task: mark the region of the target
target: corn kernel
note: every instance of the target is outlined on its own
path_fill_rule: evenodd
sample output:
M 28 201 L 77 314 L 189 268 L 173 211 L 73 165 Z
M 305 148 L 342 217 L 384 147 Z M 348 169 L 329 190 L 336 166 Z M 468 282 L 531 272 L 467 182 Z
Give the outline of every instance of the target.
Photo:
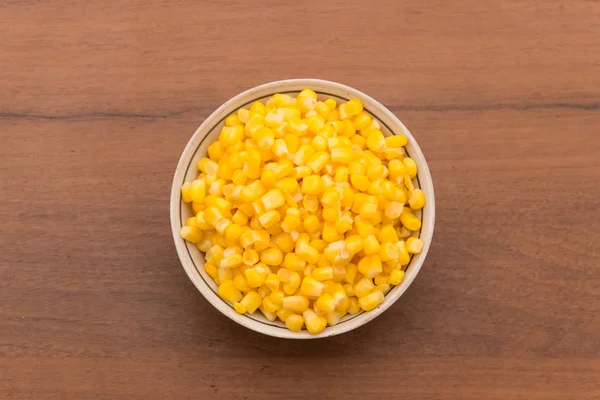
M 370 221 L 361 217 L 360 215 L 355 217 L 354 226 L 359 236 L 366 238 L 374 233 L 374 228 L 373 224 L 378 223 L 372 220 Z
M 357 130 L 363 130 L 370 126 L 372 119 L 367 113 L 363 111 L 358 114 L 354 117 L 353 122 Z
M 282 233 L 275 235 L 271 238 L 271 242 L 281 250 L 282 252 L 287 253 L 293 251 L 294 247 L 294 243 L 289 233 L 283 232 Z
M 315 268 L 312 272 L 312 276 L 318 281 L 322 281 L 329 280 L 333 279 L 333 268 L 331 267 L 318 267 L 320 268 Z
M 373 291 L 375 287 L 371 279 L 366 278 L 362 278 L 353 286 L 354 293 L 358 298 L 363 297 L 367 295 Z
M 352 282 L 346 283 L 343 286 L 345 294 L 349 297 L 352 296 L 354 296 L 354 292 L 353 281 Z M 356 273 L 356 268 L 355 271 Z M 347 278 L 346 279 L 347 281 Z
M 275 185 L 277 181 L 275 174 L 272 170 L 263 170 L 261 174 L 261 182 L 264 186 L 266 188 L 273 188 Z
M 263 284 L 257 290 L 257 292 L 260 296 L 263 299 L 269 295 L 270 295 L 271 291 L 269 287 Z
M 238 302 L 247 312 L 251 314 L 255 312 L 262 303 L 262 299 L 260 295 L 255 291 L 251 291 L 246 293 L 244 297 Z
M 394 243 L 388 242 L 386 242 L 381 244 L 379 254 L 380 259 L 384 262 L 397 259 L 399 258 L 399 251 L 397 245 Z
M 235 114 L 231 114 L 225 119 L 224 124 L 229 127 L 238 125 L 242 124 L 242 122 L 239 117 L 239 116 Z
M 421 222 L 410 210 L 410 209 L 405 207 L 402 211 L 401 215 L 400 216 L 400 220 L 403 225 L 403 226 L 412 231 L 418 231 L 421 227 Z
M 303 243 L 301 243 L 296 246 L 296 253 L 300 258 L 301 260 L 306 261 L 312 263 L 316 263 L 319 258 L 319 251 L 311 245 Z
M 292 271 L 303 271 L 306 265 L 306 261 L 303 260 L 298 254 L 294 253 L 287 253 L 283 261 L 283 266 L 288 269 Z
M 235 286 L 232 280 L 226 280 L 222 281 L 218 288 L 218 295 L 229 303 L 233 303 L 237 302 L 242 299 L 242 294 Z
M 297 291 L 300 286 L 302 278 L 301 277 L 299 273 L 295 271 L 290 271 L 289 273 L 289 277 L 288 282 L 284 282 L 283 286 L 283 290 L 286 294 L 291 295 L 292 295 L 297 292 Z
M 233 280 L 235 288 L 240 291 L 242 292 L 246 292 L 250 290 L 250 288 L 247 283 L 245 276 L 240 274 L 240 275 L 235 276 Z
M 266 279 L 265 281 L 265 285 L 270 288 L 273 292 L 278 291 L 279 287 L 280 281 L 279 277 L 275 274 L 273 273 L 269 273 L 271 274 L 268 274 Z
M 388 279 L 389 283 L 390 284 L 395 285 L 399 285 L 403 279 L 404 277 L 405 272 L 401 270 L 397 269 L 394 269 L 390 274 Z
M 305 178 L 304 177 L 301 188 L 301 192 L 306 194 L 317 195 L 323 192 L 324 188 L 324 183 L 322 178 L 318 175 L 311 175 Z
M 275 94 L 271 97 L 276 105 L 281 107 L 284 106 L 290 106 L 295 105 L 296 102 L 294 98 L 288 95 L 284 94 L 281 94 L 277 93 L 279 94 Z
M 323 293 L 315 302 L 315 309 L 316 309 L 325 314 L 328 314 L 334 311 L 336 307 L 336 303 L 337 303 L 332 294 L 328 293 Z
M 310 157 L 310 158 L 306 165 L 310 167 L 314 172 L 315 173 L 319 173 L 325 166 L 329 160 L 330 156 L 329 157 L 329 153 L 323 151 L 319 151 L 315 153 L 314 153 L 312 157 Z
M 351 297 L 350 300 L 349 308 L 348 309 L 348 313 L 352 315 L 356 314 L 360 311 L 360 307 L 358 301 L 359 300 L 355 297 Z
M 419 189 L 415 189 L 411 194 L 411 199 L 410 197 L 409 204 L 410 208 L 416 211 L 421 209 L 424 207 L 425 203 L 425 197 L 423 191 Z
M 324 103 L 330 110 L 334 110 L 337 106 L 337 104 L 336 100 L 332 99 L 333 98 L 328 98 L 328 99 L 324 101 Z
M 357 266 L 358 270 L 361 274 L 367 278 L 372 278 L 378 274 L 382 273 L 383 269 L 382 263 L 380 258 L 377 254 L 372 256 L 368 256 L 361 259 Z
M 275 225 L 281 220 L 281 216 L 278 211 L 274 210 L 271 210 L 266 212 L 258 217 L 258 220 L 262 226 L 266 229 L 267 229 Z
M 380 291 L 374 291 L 366 296 L 359 297 L 359 304 L 362 309 L 366 311 L 372 310 L 378 306 L 383 302 L 384 298 L 384 294 Z
M 420 253 L 422 251 L 424 244 L 422 240 L 418 238 L 414 237 L 409 237 L 406 241 L 406 248 L 409 253 L 416 254 Z
M 371 203 L 366 203 L 364 204 L 363 204 L 360 210 L 360 214 L 361 218 L 368 219 L 376 218 L 376 217 L 379 213 L 377 204 Z
M 321 230 L 321 224 L 318 217 L 314 215 L 310 215 L 304 220 L 303 225 L 306 231 L 310 234 L 311 234 L 315 233 Z
M 408 138 L 404 135 L 393 135 L 386 138 L 386 143 L 387 147 L 392 148 L 400 148 L 404 146 L 408 143 Z
M 351 149 L 350 148 L 342 147 L 337 147 L 331 150 L 331 160 L 336 163 L 343 164 L 348 164 L 352 160 L 354 155 Z
M 382 132 L 378 130 L 372 130 L 368 132 L 366 139 L 366 145 L 370 150 L 375 151 L 383 151 L 386 146 L 386 141 L 384 136 Z
M 313 297 L 319 297 L 323 292 L 324 284 L 318 281 L 310 276 L 308 276 L 303 279 L 301 284 L 300 291 L 304 296 Z
M 262 196 L 261 200 L 265 210 L 272 210 L 281 207 L 285 202 L 285 198 L 282 192 L 278 189 L 272 189 Z
M 185 226 L 180 229 L 180 235 L 183 239 L 188 241 L 192 243 L 197 243 L 201 241 L 202 239 L 202 231 L 196 227 L 189 226 Z
M 322 212 L 322 216 L 324 220 L 333 224 L 339 219 L 340 215 L 340 209 L 339 204 L 336 208 L 336 206 L 328 206 L 323 208 Z
M 341 234 L 336 230 L 335 225 L 333 222 L 326 222 L 323 227 L 322 234 L 322 239 L 327 242 L 330 243 L 334 242 L 343 238 L 342 234 Z
M 396 243 L 399 239 L 396 231 L 392 225 L 386 225 L 382 226 L 377 234 L 377 237 L 380 243 L 391 242 Z
M 286 326 L 290 331 L 295 332 L 300 332 L 304 323 L 304 319 L 301 315 L 293 314 L 288 316 L 287 315 L 285 322 Z
M 413 159 L 409 157 L 405 157 L 402 161 L 402 163 L 406 172 L 411 179 L 415 178 L 417 174 L 417 167 L 416 163 Z
M 202 178 L 192 181 L 191 186 L 189 190 L 189 195 L 193 202 L 204 202 L 206 195 L 206 180 Z
M 232 254 L 234 255 L 227 256 L 222 259 L 219 263 L 219 267 L 222 268 L 236 268 L 242 265 L 243 261 L 242 256 L 241 254 Z
M 327 324 L 327 320 L 323 317 L 316 314 L 313 310 L 308 309 L 303 312 L 304 321 L 307 329 L 310 333 L 316 334 L 321 332 L 325 328 Z
M 286 322 L 289 317 L 296 314 L 294 312 L 285 308 L 280 308 L 277 312 L 276 314 L 279 319 L 284 322 Z
M 356 98 L 351 98 L 345 105 L 345 110 L 349 117 L 353 117 L 363 112 L 363 105 L 360 99 Z
M 211 276 L 214 280 L 218 275 L 218 269 L 214 264 L 207 262 L 204 264 L 204 268 L 208 275 Z
M 376 254 L 378 254 L 380 249 L 380 244 L 375 235 L 368 235 L 364 240 L 364 251 L 365 255 L 370 256 Z
M 261 253 L 260 259 L 262 263 L 272 266 L 276 266 L 280 265 L 283 261 L 283 254 L 281 250 L 277 248 L 268 248 Z
M 284 117 L 285 115 L 283 111 L 278 109 L 279 110 L 274 110 L 267 112 L 264 118 L 264 121 L 265 125 L 271 128 L 274 128 L 283 124 L 284 122 Z
M 407 265 L 410 261 L 410 255 L 406 247 L 406 245 L 405 241 L 400 241 L 395 245 L 397 245 L 399 252 L 399 256 L 398 261 L 402 266 Z
M 298 295 L 293 296 L 288 296 L 283 298 L 283 308 L 297 313 L 302 313 L 309 308 L 309 301 L 307 297 Z
M 391 219 L 395 219 L 399 218 L 402 212 L 403 208 L 403 204 L 395 201 L 393 201 L 388 203 L 387 207 L 385 209 L 385 216 Z
M 261 286 L 265 283 L 267 277 L 270 272 L 269 268 L 263 263 L 257 263 L 254 267 L 246 269 L 245 274 L 246 279 L 249 286 L 253 288 L 257 288 Z
M 328 145 L 328 141 L 327 141 L 326 137 L 325 137 L 321 135 L 317 135 L 312 139 L 311 143 L 311 147 L 317 152 L 320 152 L 326 150 Z M 310 159 L 312 156 L 308 158 Z
M 364 175 L 360 174 L 351 174 L 350 177 L 350 181 L 353 187 L 354 187 L 359 190 L 364 192 L 365 191 L 369 188 L 370 183 L 368 178 Z

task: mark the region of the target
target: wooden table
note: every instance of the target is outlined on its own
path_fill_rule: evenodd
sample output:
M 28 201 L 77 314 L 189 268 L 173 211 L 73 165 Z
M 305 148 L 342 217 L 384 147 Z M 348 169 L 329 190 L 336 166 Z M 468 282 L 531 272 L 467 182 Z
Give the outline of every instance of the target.
M 3 0 L 0 13 L 0 399 L 393 399 L 599 399 L 600 393 L 600 1 L 389 1 L 219 2 L 173 1 L 45 1 Z M 436 188 L 437 226 L 430 254 L 417 280 L 396 305 L 368 325 L 342 336 L 316 341 L 285 341 L 259 335 L 231 322 L 208 304 L 187 278 L 177 258 L 170 233 L 168 203 L 171 180 L 180 153 L 197 126 L 226 99 L 259 83 L 290 77 L 317 77 L 347 83 L 377 98 L 402 119 L 417 138 L 429 162 Z

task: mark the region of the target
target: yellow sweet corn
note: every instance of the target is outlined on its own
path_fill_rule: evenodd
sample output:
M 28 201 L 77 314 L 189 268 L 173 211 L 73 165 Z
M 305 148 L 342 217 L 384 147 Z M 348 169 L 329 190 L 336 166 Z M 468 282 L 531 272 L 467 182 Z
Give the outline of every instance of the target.
M 324 314 L 328 314 L 334 311 L 336 307 L 337 302 L 331 293 L 323 293 L 315 302 L 315 309 L 319 311 Z
M 359 297 L 359 304 L 362 309 L 366 311 L 372 310 L 378 306 L 383 302 L 384 298 L 384 294 L 380 291 L 376 290 L 365 296 Z
M 403 266 L 408 264 L 410 261 L 410 255 L 406 247 L 406 245 L 405 241 L 398 241 L 396 244 L 398 248 L 399 253 L 399 257 L 398 260 L 399 264 Z
M 312 276 L 318 281 L 322 281 L 329 280 L 333 279 L 333 268 L 331 267 L 320 267 L 312 270 Z
M 399 285 L 403 279 L 405 274 L 404 271 L 398 269 L 394 269 L 390 274 L 389 276 L 388 283 L 392 285 Z
M 403 149 L 409 142 L 405 135 L 384 137 L 380 124 L 367 113 L 359 99 L 352 99 L 338 106 L 333 98 L 321 102 L 314 91 L 305 88 L 296 96 L 277 94 L 265 102 L 258 101 L 226 118 L 218 139 L 208 146 L 207 155 L 198 162 L 199 178 L 183 184 L 180 197 L 184 203 L 190 203 L 194 215 L 186 220 L 179 234 L 206 254 L 205 271 L 219 285 L 219 295 L 232 304 L 237 313 L 252 313 L 258 309 L 268 320 L 281 319 L 292 332 L 306 329 L 314 334 L 339 322 L 346 313 L 354 314 L 376 308 L 392 285 L 400 284 L 412 255 L 421 252 L 425 244 L 412 235 L 421 228 L 420 218 L 414 212 L 422 209 L 426 202 L 423 191 L 415 187 L 416 163 Z
M 390 242 L 385 242 L 381 244 L 379 252 L 379 256 L 382 262 L 390 261 L 391 260 L 395 260 L 399 258 L 399 250 L 395 242 L 394 243 Z
M 306 265 L 306 261 L 301 258 L 298 254 L 294 253 L 289 253 L 287 254 L 286 254 L 282 265 L 289 270 L 294 271 L 303 271 Z
M 410 208 L 416 211 L 422 209 L 425 205 L 425 197 L 423 191 L 420 189 L 416 189 L 412 191 L 410 201 L 409 199 L 409 204 Z
M 309 332 L 315 334 L 319 333 L 324 330 L 327 324 L 327 320 L 324 317 L 320 316 L 310 309 L 308 309 L 303 312 L 303 316 L 306 327 Z
M 313 195 L 317 195 L 323 192 L 324 188 L 325 188 L 323 180 L 321 176 L 314 174 L 316 175 L 311 175 L 303 179 L 303 181 L 300 189 L 302 193 Z
M 323 292 L 324 284 L 318 281 L 310 276 L 306 276 L 302 281 L 300 289 L 301 294 L 308 297 L 319 297 Z
M 276 315 L 282 322 L 286 322 L 289 317 L 296 314 L 294 312 L 285 308 L 279 308 L 281 309 L 277 310 Z
M 299 272 L 294 271 L 290 271 L 289 274 L 288 281 L 283 283 L 283 290 L 286 294 L 291 295 L 292 295 L 297 292 L 297 291 L 300 286 L 302 278 L 301 277 L 299 273 Z
M 413 214 L 409 208 L 404 207 L 400 215 L 400 220 L 403 226 L 412 231 L 418 231 L 421 227 L 421 221 Z
M 285 322 L 286 326 L 290 331 L 295 332 L 300 332 L 304 323 L 304 318 L 300 315 L 296 314 L 292 314 L 292 315 L 287 316 Z
M 299 295 L 292 296 L 287 296 L 283 298 L 282 308 L 298 313 L 302 313 L 309 308 L 309 301 L 307 297 Z
M 405 157 L 402 161 L 402 163 L 406 172 L 411 179 L 415 178 L 417 174 L 417 167 L 416 163 L 413 159 L 409 157 Z
M 378 274 L 383 272 L 382 260 L 381 260 L 379 255 L 372 255 L 374 256 L 369 256 L 362 258 L 359 262 L 357 266 L 358 270 L 361 274 L 367 278 L 372 278 Z M 381 249 L 380 252 L 381 255 Z
M 239 301 L 239 305 L 236 311 L 240 312 L 240 310 L 245 310 L 241 314 L 247 312 L 251 314 L 255 312 L 262 303 L 262 299 L 260 295 L 255 291 L 251 291 L 246 293 L 243 298 Z M 235 309 L 235 304 L 234 307 Z
M 266 229 L 270 228 L 276 224 L 281 220 L 281 216 L 278 211 L 274 210 L 271 210 L 266 212 L 258 217 L 258 220 L 262 226 Z
M 396 219 L 400 217 L 403 211 L 403 204 L 395 201 L 390 201 L 385 209 L 385 216 L 391 219 Z
M 329 152 L 321 151 L 316 151 L 306 164 L 308 166 L 312 169 L 314 173 L 319 173 L 324 166 L 326 165 L 330 158 Z
M 260 257 L 260 261 L 265 264 L 271 266 L 276 266 L 280 265 L 283 261 L 283 254 L 281 250 L 277 248 L 268 248 L 261 253 Z
M 353 288 L 355 296 L 360 297 L 358 298 L 365 296 L 373 291 L 375 287 L 371 279 L 366 278 L 362 278 L 357 282 L 356 283 Z
M 350 147 L 337 147 L 332 149 L 331 150 L 331 160 L 336 163 L 341 164 L 349 164 L 352 159 L 354 155 Z
M 261 286 L 265 283 L 266 279 L 270 272 L 270 269 L 266 265 L 262 263 L 258 263 L 253 267 L 246 269 L 245 273 L 245 277 L 249 286 L 253 288 L 257 288 Z
M 184 239 L 192 243 L 197 243 L 201 241 L 203 236 L 202 235 L 202 231 L 196 227 L 192 226 L 185 226 L 181 228 L 180 232 L 180 236 Z
M 304 220 L 303 225 L 305 229 L 309 234 L 313 234 L 321 230 L 321 223 L 318 217 L 314 215 L 310 215 Z
M 233 303 L 237 302 L 242 299 L 242 294 L 235 286 L 232 280 L 223 280 L 218 288 L 218 295 L 229 303 Z
M 409 253 L 416 254 L 420 253 L 422 251 L 424 244 L 422 240 L 416 237 L 409 237 L 406 241 L 406 248 Z
M 265 210 L 272 210 L 281 207 L 285 202 L 285 198 L 282 192 L 278 189 L 272 189 L 262 196 L 261 201 L 263 206 Z

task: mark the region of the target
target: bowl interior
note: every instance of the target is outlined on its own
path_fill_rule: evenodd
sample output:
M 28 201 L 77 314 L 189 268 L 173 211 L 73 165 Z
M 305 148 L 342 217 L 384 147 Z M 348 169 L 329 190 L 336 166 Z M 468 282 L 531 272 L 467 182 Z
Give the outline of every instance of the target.
M 222 106 L 205 121 L 193 136 L 181 157 L 174 179 L 171 198 L 171 216 L 173 232 L 179 256 L 186 271 L 194 283 L 209 301 L 222 312 L 239 323 L 251 329 L 274 336 L 293 338 L 312 338 L 324 336 L 330 336 L 350 330 L 365 323 L 383 311 L 401 295 L 411 283 L 419 269 L 427 252 L 433 231 L 434 205 L 433 192 L 430 175 L 421 152 L 412 136 L 400 121 L 381 105 L 364 94 L 342 85 L 318 80 L 289 80 L 263 85 L 234 97 Z M 401 284 L 393 288 L 387 293 L 384 301 L 378 308 L 367 313 L 361 312 L 354 315 L 346 315 L 336 326 L 326 328 L 320 335 L 313 335 L 305 331 L 296 333 L 288 330 L 283 323 L 277 320 L 271 322 L 258 311 L 251 315 L 236 313 L 231 305 L 217 295 L 217 285 L 203 268 L 205 257 L 194 245 L 185 241 L 179 237 L 179 230 L 193 213 L 190 205 L 183 202 L 179 188 L 186 182 L 195 179 L 198 174 L 196 164 L 201 158 L 206 156 L 208 147 L 213 141 L 217 140 L 226 117 L 240 108 L 248 107 L 255 101 L 264 101 L 274 94 L 279 93 L 295 95 L 305 88 L 310 88 L 316 91 L 320 101 L 330 97 L 339 102 L 344 102 L 353 97 L 361 98 L 365 106 L 365 111 L 381 123 L 382 132 L 386 135 L 405 134 L 410 139 L 405 151 L 417 162 L 419 172 L 414 185 L 423 189 L 428 202 L 422 212 L 415 213 L 422 219 L 422 227 L 416 236 L 420 236 L 426 245 L 420 254 L 413 257 L 406 270 L 405 278 Z

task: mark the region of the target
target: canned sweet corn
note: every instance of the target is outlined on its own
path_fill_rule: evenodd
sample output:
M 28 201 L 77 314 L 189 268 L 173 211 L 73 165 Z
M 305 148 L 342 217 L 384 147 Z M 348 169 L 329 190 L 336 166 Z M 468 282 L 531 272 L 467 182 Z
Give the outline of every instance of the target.
M 291 331 L 298 332 L 304 329 L 316 334 L 337 323 L 347 314 L 373 310 L 382 303 L 391 286 L 400 284 L 412 255 L 420 253 L 424 245 L 415 233 L 422 227 L 418 212 L 426 205 L 425 194 L 414 184 L 418 166 L 406 153 L 407 137 L 403 135 L 384 136 L 378 121 L 365 110 L 360 98 L 338 104 L 333 98 L 320 99 L 313 90 L 304 89 L 296 97 L 277 93 L 264 102 L 254 102 L 249 109 L 242 108 L 226 118 L 218 140 L 208 147 L 207 156 L 198 162 L 198 178 L 181 186 L 182 200 L 190 205 L 194 214 L 181 229 L 180 236 L 206 253 L 205 270 L 218 285 L 218 294 L 239 313 L 261 312 L 271 321 L 279 318 Z

